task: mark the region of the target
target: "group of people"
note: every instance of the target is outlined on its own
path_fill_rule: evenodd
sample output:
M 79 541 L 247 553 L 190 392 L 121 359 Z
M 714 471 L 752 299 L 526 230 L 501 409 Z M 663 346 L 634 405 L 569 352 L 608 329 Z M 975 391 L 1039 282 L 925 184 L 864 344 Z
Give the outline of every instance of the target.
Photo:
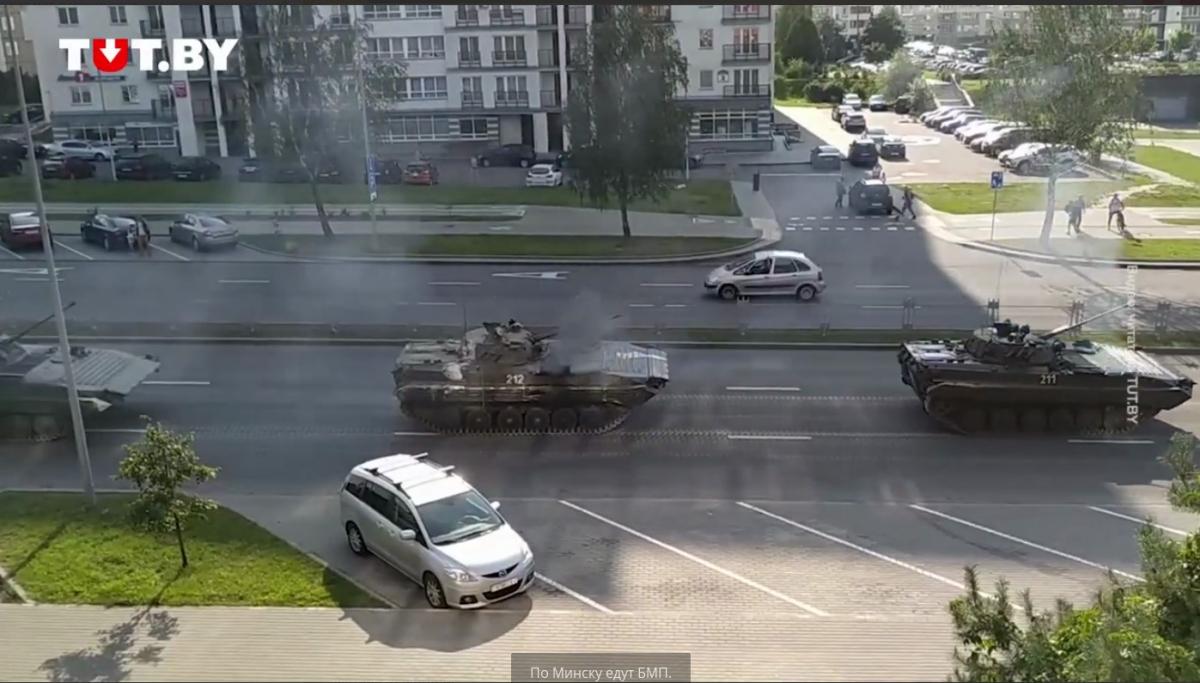
M 898 220 L 907 213 L 911 218 L 916 219 L 913 203 L 915 199 L 915 194 L 907 184 L 902 191 L 902 203 L 900 209 L 896 210 L 894 204 L 889 204 L 888 211 L 889 215 L 895 212 L 894 220 Z M 836 182 L 835 189 L 836 197 L 835 208 L 843 208 L 845 198 L 848 193 L 845 176 L 839 176 Z M 881 179 L 886 185 L 886 181 L 881 168 L 877 163 L 876 168 L 880 170 L 878 176 L 872 173 L 871 177 Z
M 1087 206 L 1086 199 L 1081 195 L 1064 206 L 1068 217 L 1067 234 L 1082 235 L 1081 226 L 1083 214 Z M 1123 200 L 1115 192 L 1110 199 L 1108 206 L 1107 228 L 1111 230 L 1115 218 L 1117 225 L 1117 231 L 1123 235 L 1126 231 Z

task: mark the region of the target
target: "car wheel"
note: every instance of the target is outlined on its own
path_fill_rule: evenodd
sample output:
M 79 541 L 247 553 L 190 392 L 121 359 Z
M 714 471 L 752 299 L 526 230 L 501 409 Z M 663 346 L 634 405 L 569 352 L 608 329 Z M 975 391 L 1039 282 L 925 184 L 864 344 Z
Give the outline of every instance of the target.
M 94 155 L 93 160 L 98 162 L 106 160 L 103 154 L 99 153 L 98 153 Z
M 203 248 L 201 242 L 197 236 L 193 236 L 191 242 L 193 251 L 199 252 L 203 251 Z
M 798 288 L 797 293 L 797 297 L 800 301 L 807 302 L 811 301 L 816 298 L 817 292 L 814 286 L 805 284 Z
M 80 233 L 81 241 L 86 244 L 90 242 L 86 229 L 81 227 Z
M 357 525 L 349 521 L 346 525 L 346 530 L 348 545 L 353 553 L 360 556 L 365 556 L 370 554 L 361 532 Z
M 720 297 L 724 300 L 731 301 L 737 298 L 738 292 L 736 286 L 727 284 L 722 286 L 718 291 Z
M 1016 170 L 1018 174 L 1025 175 L 1029 172 L 1030 168 L 1030 163 L 1027 161 L 1022 161 L 1017 165 Z
M 103 241 L 103 247 L 105 251 L 113 251 L 113 243 L 110 235 L 105 235 Z
M 446 598 L 442 586 L 436 577 L 432 573 L 426 572 L 423 578 L 422 582 L 426 599 L 430 606 L 436 609 L 443 609 L 447 607 Z
M 491 166 L 491 162 L 489 158 L 484 157 L 480 160 L 480 164 L 484 167 L 489 167 Z

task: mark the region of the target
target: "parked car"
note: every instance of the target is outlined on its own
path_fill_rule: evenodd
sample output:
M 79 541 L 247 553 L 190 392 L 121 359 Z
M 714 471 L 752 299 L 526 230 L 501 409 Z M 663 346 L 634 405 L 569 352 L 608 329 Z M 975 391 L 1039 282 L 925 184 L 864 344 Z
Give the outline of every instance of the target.
M 49 159 L 43 162 L 41 170 L 42 177 L 48 179 L 78 179 L 94 177 L 96 172 L 94 163 L 82 158 L 74 157 L 61 157 L 57 159 Z
M 841 123 L 843 130 L 850 132 L 860 132 L 866 130 L 866 120 L 862 113 L 856 112 L 848 112 L 842 116 Z
M 942 105 L 920 115 L 917 119 L 924 124 L 929 124 L 930 119 L 936 116 L 948 113 L 953 110 L 958 109 L 963 109 L 967 108 L 966 105 Z
M 169 229 L 170 242 L 189 245 L 193 250 L 200 252 L 219 247 L 231 247 L 236 245 L 238 241 L 238 231 L 224 219 L 210 215 L 192 214 L 185 214 L 181 219 L 173 222 Z
M 889 135 L 883 138 L 881 142 L 877 143 L 880 157 L 891 160 L 897 159 L 901 160 L 906 159 L 906 145 L 901 137 Z
M 439 173 L 437 168 L 430 162 L 426 161 L 410 162 L 404 167 L 403 176 L 403 181 L 406 184 L 419 185 L 436 185 L 439 181 Z
M 991 157 L 998 157 L 1001 152 L 1013 149 L 1022 144 L 1032 141 L 1034 134 L 1033 129 L 1025 127 L 1011 129 L 1003 133 L 995 140 L 991 143 L 985 146 L 984 152 Z
M 373 555 L 422 587 L 428 604 L 434 608 L 480 608 L 526 592 L 535 579 L 534 557 L 527 543 L 499 513 L 499 502 L 490 502 L 449 467 L 438 466 L 421 455 L 393 454 L 356 465 L 347 476 L 339 496 L 341 525 L 352 552 L 360 556 Z
M 998 124 L 997 121 L 985 117 L 977 120 L 966 123 L 954 131 L 955 140 L 963 141 L 966 135 L 986 126 Z
M 113 158 L 114 151 L 111 147 L 81 140 L 70 140 L 59 143 L 54 143 L 46 145 L 48 157 L 60 156 L 89 159 L 96 161 L 107 161 Z
M 960 138 L 964 145 L 970 146 L 974 141 L 982 138 L 993 131 L 1003 129 L 1013 124 L 1006 122 L 984 120 L 986 121 L 976 122 L 965 126 L 956 132 L 956 137 Z
M 837 105 L 832 109 L 831 116 L 832 120 L 841 122 L 845 115 L 854 111 L 853 107 L 843 104 L 841 105 Z
M 891 110 L 898 114 L 908 114 L 911 112 L 912 102 L 912 98 L 907 95 L 902 95 L 895 100 L 890 106 Z
M 857 182 L 849 189 L 849 205 L 860 214 L 873 214 L 877 213 L 888 214 L 893 210 L 894 204 L 890 189 L 881 179 L 865 179 Z
M 158 154 L 149 153 L 121 158 L 115 162 L 116 172 L 116 177 L 121 180 L 157 180 L 171 177 L 172 171 L 172 166 L 170 162 Z
M 0 155 L 0 177 L 4 177 L 12 175 L 21 175 L 23 168 L 21 158 L 9 156 Z
M 1011 125 L 1002 125 L 988 131 L 982 135 L 974 138 L 970 141 L 969 146 L 973 152 L 982 153 L 986 152 L 989 146 L 1009 130 L 1018 127 Z
M 728 301 L 744 297 L 767 295 L 796 297 L 800 301 L 812 301 L 824 290 L 826 285 L 821 268 L 804 254 L 793 251 L 771 250 L 756 253 L 749 257 L 738 260 L 712 270 L 703 282 L 706 290 Z
M 23 159 L 27 158 L 28 154 L 27 146 L 21 141 L 11 138 L 0 138 L 0 157 L 7 157 L 19 159 Z
M 32 211 L 0 213 L 0 241 L 6 248 L 11 249 L 42 247 L 41 227 L 42 223 L 39 216 Z
M 973 110 L 969 107 L 956 105 L 939 111 L 935 110 L 927 116 L 922 116 L 922 121 L 928 127 L 936 129 L 944 122 L 964 112 L 972 112 Z
M 130 249 L 129 235 L 136 230 L 137 223 L 135 219 L 127 217 L 110 216 L 103 214 L 93 214 L 81 224 L 81 237 L 83 242 L 97 244 L 103 247 L 107 251 Z
M 199 181 L 220 179 L 222 171 L 221 166 L 211 159 L 204 157 L 184 157 L 177 161 L 173 168 L 174 178 L 178 181 L 185 181 L 192 180 Z
M 835 147 L 828 145 L 822 145 L 813 148 L 810 153 L 810 160 L 813 170 L 840 170 L 842 162 L 842 156 L 839 150 Z
M 525 182 L 526 187 L 557 187 L 562 185 L 563 181 L 563 172 L 550 164 L 536 164 L 528 170 Z
M 875 166 L 879 159 L 879 153 L 874 141 L 868 138 L 862 138 L 851 141 L 847 155 L 847 159 L 852 166 L 870 168 Z
M 1001 165 L 1006 168 L 1012 169 L 1020 175 L 1047 175 L 1054 166 L 1060 169 L 1070 169 L 1082 162 L 1083 158 L 1077 151 L 1069 148 L 1054 150 L 1048 145 L 1037 143 L 1015 151 L 1011 154 L 1002 155 Z
M 875 142 L 877 146 L 881 144 L 883 139 L 888 136 L 888 135 L 885 129 L 881 127 L 869 127 L 863 132 L 862 137 L 870 139 Z
M 1025 142 L 1011 149 L 1000 152 L 997 157 L 1002 167 L 1007 167 L 1011 159 L 1015 156 L 1020 157 L 1024 157 L 1029 155 L 1044 147 L 1046 144 L 1039 142 Z
M 889 108 L 887 102 L 883 95 L 876 94 L 871 96 L 868 101 L 868 109 L 873 112 L 880 111 L 885 111 Z
M 940 124 L 939 130 L 944 133 L 953 133 L 959 128 L 966 124 L 985 119 L 983 113 L 973 112 L 964 112 Z
M 851 106 L 856 111 L 862 110 L 863 104 L 860 96 L 855 93 L 845 93 L 841 104 Z
M 478 165 L 488 167 L 496 165 L 511 166 L 518 166 L 522 168 L 527 168 L 536 162 L 537 156 L 531 146 L 522 144 L 505 144 L 482 153 L 477 158 Z

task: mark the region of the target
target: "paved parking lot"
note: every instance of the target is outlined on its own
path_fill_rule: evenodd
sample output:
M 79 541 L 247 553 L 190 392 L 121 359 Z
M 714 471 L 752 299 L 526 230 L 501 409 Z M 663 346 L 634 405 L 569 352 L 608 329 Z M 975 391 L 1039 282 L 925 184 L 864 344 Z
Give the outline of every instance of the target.
M 171 242 L 165 234 L 166 224 L 160 221 L 150 221 L 155 235 L 150 243 L 151 249 L 150 259 L 178 262 L 203 261 L 288 261 L 284 257 L 267 254 L 242 245 L 226 248 L 197 252 L 186 245 Z M 146 261 L 146 257 L 140 256 L 135 252 L 122 248 L 107 251 L 100 245 L 84 242 L 78 232 L 77 225 L 69 223 L 55 228 L 56 266 L 74 262 L 103 261 Z M 6 270 L 0 271 L 12 275 L 12 270 L 31 271 L 14 274 L 35 277 L 46 273 L 32 273 L 32 269 L 45 271 L 43 253 L 37 249 L 10 250 L 0 244 L 0 262 Z

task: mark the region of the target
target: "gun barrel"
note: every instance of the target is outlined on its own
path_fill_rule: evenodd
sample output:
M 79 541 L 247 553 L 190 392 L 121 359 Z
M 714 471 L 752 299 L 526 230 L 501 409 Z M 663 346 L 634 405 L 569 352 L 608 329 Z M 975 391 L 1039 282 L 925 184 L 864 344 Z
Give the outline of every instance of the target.
M 51 314 L 36 322 L 26 328 L 14 336 L 8 341 L 15 342 L 22 338 L 45 323 L 49 321 L 55 317 L 56 313 L 51 313 Z M 74 300 L 62 308 L 64 313 L 75 305 Z

